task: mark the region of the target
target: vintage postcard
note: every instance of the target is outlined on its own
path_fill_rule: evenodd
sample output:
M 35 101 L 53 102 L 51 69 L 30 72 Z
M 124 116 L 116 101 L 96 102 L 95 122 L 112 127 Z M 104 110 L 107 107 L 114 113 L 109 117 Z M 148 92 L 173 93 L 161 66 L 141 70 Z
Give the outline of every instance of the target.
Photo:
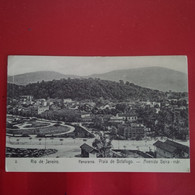
M 46 56 L 8 56 L 8 65 L 7 102 L 6 153 L 6 170 L 13 172 L 98 172 L 190 172 L 190 158 L 188 108 L 188 73 L 187 56 L 151 56 L 129 57 L 68 57 Z

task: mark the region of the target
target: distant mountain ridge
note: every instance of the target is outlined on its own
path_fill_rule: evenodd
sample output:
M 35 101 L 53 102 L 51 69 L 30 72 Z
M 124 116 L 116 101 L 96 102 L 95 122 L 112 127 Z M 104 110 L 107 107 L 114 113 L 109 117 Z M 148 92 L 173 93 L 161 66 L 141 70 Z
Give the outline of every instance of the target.
M 13 83 L 19 85 L 26 85 L 30 83 L 32 83 L 41 82 L 42 80 L 47 81 L 64 79 L 71 78 L 79 78 L 79 76 L 71 75 L 65 75 L 61 73 L 53 71 L 38 71 L 36 72 L 26 73 L 12 76 L 8 76 L 8 83 Z
M 116 70 L 101 74 L 95 74 L 83 77 L 79 76 L 71 75 L 64 75 L 64 74 L 52 71 L 40 71 L 36 72 L 28 73 L 12 76 L 8 76 L 8 81 L 9 83 L 13 83 L 19 85 L 26 85 L 30 83 L 35 83 L 39 81 L 40 83 L 42 80 L 46 81 L 57 80 L 71 78 L 98 78 L 104 80 L 116 81 L 123 80 L 124 82 L 128 81 L 137 85 L 148 88 L 155 89 L 162 91 L 168 91 L 170 90 L 178 92 L 187 92 L 188 90 L 188 81 L 187 74 L 181 72 L 166 68 L 160 67 L 147 67 L 143 68 L 135 68 L 123 70 Z
M 144 68 L 140 68 L 121 70 L 117 70 L 109 72 L 102 74 L 95 74 L 90 76 L 90 77 L 95 78 L 99 78 L 105 80 L 116 81 L 123 80 L 124 82 L 128 81 L 140 86 L 149 88 L 153 89 L 157 89 L 161 91 L 168 91 L 170 90 L 178 92 L 180 91 L 183 92 L 187 92 L 188 90 L 188 81 L 187 74 L 181 72 L 166 68 L 160 67 L 146 67 Z

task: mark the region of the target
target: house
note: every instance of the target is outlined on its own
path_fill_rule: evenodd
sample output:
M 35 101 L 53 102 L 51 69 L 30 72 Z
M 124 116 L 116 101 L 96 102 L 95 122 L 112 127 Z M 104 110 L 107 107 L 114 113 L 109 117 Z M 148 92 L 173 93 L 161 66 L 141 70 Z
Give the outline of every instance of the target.
M 86 112 L 81 112 L 81 120 L 84 122 L 91 122 L 92 120 L 91 114 Z
M 43 98 L 41 99 L 37 99 L 35 103 L 36 106 L 38 106 L 42 105 L 43 106 L 47 104 L 46 100 Z
M 122 124 L 126 122 L 122 119 L 118 118 L 114 116 L 112 116 L 109 121 L 109 123 L 114 124 Z
M 153 144 L 156 148 L 156 158 L 189 158 L 189 147 L 178 143 L 170 140 L 166 140 L 165 142 L 158 141 Z
M 70 98 L 65 98 L 67 99 L 63 99 L 63 103 L 66 104 L 67 103 L 71 103 L 73 100 Z
M 23 95 L 25 96 L 20 96 L 20 101 L 21 105 L 26 106 L 32 105 L 33 103 L 33 96 L 29 95 Z
M 137 115 L 133 113 L 119 113 L 115 116 L 113 116 L 110 118 L 110 122 L 123 123 L 124 121 L 135 122 L 137 119 Z
M 47 101 L 42 101 L 41 104 L 43 107 L 47 106 Z
M 39 106 L 35 108 L 35 110 L 38 115 L 48 110 L 49 110 L 49 106 Z
M 24 96 L 20 96 L 20 101 L 32 101 L 33 97 L 32 95 L 22 95 Z
M 137 115 L 134 113 L 127 113 L 126 116 L 126 120 L 130 122 L 133 122 L 137 120 Z
M 87 118 L 91 116 L 90 113 L 86 112 L 81 112 L 81 118 Z
M 80 146 L 81 150 L 81 157 L 89 157 L 87 158 L 91 157 L 92 158 L 96 158 L 97 156 L 98 151 L 96 149 L 89 145 L 85 143 Z

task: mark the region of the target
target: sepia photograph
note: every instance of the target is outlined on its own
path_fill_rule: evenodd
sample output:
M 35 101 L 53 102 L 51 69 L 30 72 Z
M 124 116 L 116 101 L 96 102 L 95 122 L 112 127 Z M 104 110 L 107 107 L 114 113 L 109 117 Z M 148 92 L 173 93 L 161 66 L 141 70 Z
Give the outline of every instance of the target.
M 51 159 L 76 159 L 87 164 L 96 159 L 100 162 L 104 162 L 104 159 L 117 159 L 117 162 L 133 159 L 141 159 L 145 162 L 167 162 L 171 159 L 190 159 L 189 140 L 188 103 L 188 68 L 186 56 L 152 56 L 122 57 L 68 57 L 46 56 L 8 56 L 7 107 L 6 136 L 6 159 L 29 159 Z M 87 162 L 81 161 L 88 158 Z

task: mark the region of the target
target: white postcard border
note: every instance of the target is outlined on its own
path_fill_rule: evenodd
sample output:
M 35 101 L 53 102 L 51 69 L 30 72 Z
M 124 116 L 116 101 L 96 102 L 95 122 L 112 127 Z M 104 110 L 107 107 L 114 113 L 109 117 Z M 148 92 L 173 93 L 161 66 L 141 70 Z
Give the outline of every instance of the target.
M 6 158 L 6 171 L 9 172 L 190 172 L 190 159 L 168 159 L 160 158 L 155 159 L 145 158 L 89 158 L 78 158 L 74 159 L 70 158 Z

